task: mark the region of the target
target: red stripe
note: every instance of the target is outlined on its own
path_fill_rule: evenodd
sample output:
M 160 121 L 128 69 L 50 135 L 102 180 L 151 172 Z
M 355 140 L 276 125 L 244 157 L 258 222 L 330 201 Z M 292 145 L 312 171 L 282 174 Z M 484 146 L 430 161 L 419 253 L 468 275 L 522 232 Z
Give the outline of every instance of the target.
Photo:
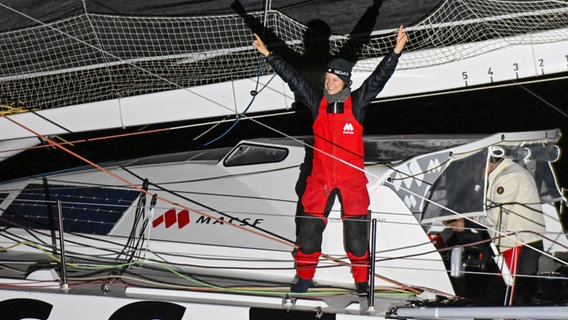
M 162 215 L 152 221 L 154 222 L 152 223 L 154 228 L 155 228 L 161 224 L 163 221 L 164 223 L 164 216 Z
M 183 210 L 178 213 L 178 226 L 180 229 L 189 224 L 190 220 L 190 216 L 188 210 Z
M 165 224 L 166 228 L 168 228 L 174 224 L 176 223 L 176 212 L 173 208 L 164 213 L 165 220 Z

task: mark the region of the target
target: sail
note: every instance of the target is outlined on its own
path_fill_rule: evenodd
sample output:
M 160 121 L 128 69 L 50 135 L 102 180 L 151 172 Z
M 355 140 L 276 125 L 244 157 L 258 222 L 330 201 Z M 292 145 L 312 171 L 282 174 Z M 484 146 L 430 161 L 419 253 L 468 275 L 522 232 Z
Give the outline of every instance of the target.
M 566 59 L 563 52 L 568 40 L 568 3 L 556 1 L 532 1 L 512 2 L 481 0 L 400 2 L 368 1 L 335 1 L 331 3 L 281 1 L 267 7 L 262 1 L 239 2 L 231 1 L 170 1 L 158 4 L 147 1 L 41 1 L 6 1 L 0 4 L 0 11 L 6 22 L 0 28 L 0 40 L 3 44 L 0 75 L 0 105 L 11 106 L 8 114 L 25 127 L 18 126 L 0 117 L 0 141 L 33 137 L 31 130 L 43 135 L 62 134 L 194 119 L 201 119 L 288 110 L 292 108 L 294 95 L 251 46 L 252 32 L 262 33 L 271 47 L 280 54 L 284 54 L 309 76 L 319 71 L 329 58 L 339 55 L 357 60 L 353 74 L 354 87 L 358 86 L 393 46 L 397 26 L 403 23 L 410 38 L 395 75 L 377 99 L 448 90 L 551 74 L 565 71 Z

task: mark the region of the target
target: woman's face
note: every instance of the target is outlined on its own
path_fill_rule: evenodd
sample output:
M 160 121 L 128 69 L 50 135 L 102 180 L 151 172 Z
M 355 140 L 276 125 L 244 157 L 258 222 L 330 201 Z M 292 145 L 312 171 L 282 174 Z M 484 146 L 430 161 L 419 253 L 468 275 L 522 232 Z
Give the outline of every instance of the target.
M 339 92 L 343 89 L 345 84 L 344 83 L 339 77 L 334 74 L 330 73 L 326 73 L 325 75 L 324 84 L 326 92 L 331 95 L 335 94 Z

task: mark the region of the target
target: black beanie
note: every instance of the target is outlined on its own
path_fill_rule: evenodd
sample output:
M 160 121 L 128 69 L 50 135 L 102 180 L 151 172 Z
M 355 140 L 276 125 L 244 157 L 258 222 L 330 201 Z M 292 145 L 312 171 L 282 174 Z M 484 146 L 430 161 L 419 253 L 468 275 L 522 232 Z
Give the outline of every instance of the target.
M 327 66 L 326 72 L 334 74 L 340 78 L 343 82 L 349 83 L 350 81 L 352 66 L 347 60 L 341 58 L 337 58 L 330 61 Z

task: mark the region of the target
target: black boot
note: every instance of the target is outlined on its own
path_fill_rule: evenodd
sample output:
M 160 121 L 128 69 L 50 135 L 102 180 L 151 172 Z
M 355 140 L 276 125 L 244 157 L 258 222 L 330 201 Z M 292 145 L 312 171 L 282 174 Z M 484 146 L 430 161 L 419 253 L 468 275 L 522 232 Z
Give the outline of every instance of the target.
M 357 295 L 361 297 L 367 297 L 369 294 L 369 286 L 368 282 L 356 282 L 355 284 Z
M 313 288 L 314 284 L 313 280 L 309 279 L 306 279 L 298 278 L 298 280 L 291 288 L 291 292 L 298 293 L 304 293 L 308 291 L 308 289 Z

